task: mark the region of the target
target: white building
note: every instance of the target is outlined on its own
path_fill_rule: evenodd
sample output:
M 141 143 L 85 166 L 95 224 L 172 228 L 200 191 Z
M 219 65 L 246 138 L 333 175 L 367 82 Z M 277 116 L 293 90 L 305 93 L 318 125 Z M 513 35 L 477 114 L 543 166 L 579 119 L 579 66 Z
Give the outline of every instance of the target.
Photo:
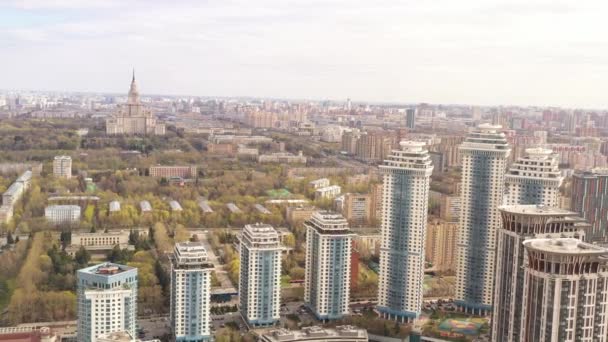
M 136 336 L 136 330 L 138 282 L 137 269 L 132 267 L 110 263 L 105 263 L 77 270 L 77 313 L 78 321 L 77 342 L 96 342 L 99 335 L 119 331 L 126 331 L 132 336 Z
M 292 330 L 282 329 L 272 330 L 261 335 L 261 342 L 296 342 L 300 341 L 315 342 L 365 342 L 369 341 L 367 331 L 353 326 L 337 326 L 333 329 L 314 326 L 306 327 L 301 330 Z
M 326 178 L 319 178 L 321 179 L 314 180 L 309 182 L 309 186 L 313 187 L 311 188 L 317 189 L 327 187 L 330 185 L 330 180 Z
M 93 253 L 104 253 L 110 250 L 116 246 L 118 246 L 122 249 L 133 249 L 134 247 L 129 245 L 129 236 L 130 232 L 125 230 L 113 231 L 89 233 L 91 232 L 81 233 L 73 232 L 71 235 L 71 244 L 66 247 L 65 251 L 72 256 L 82 247 Z
M 70 179 L 72 175 L 72 160 L 70 156 L 55 156 L 53 162 L 53 176 L 60 178 Z
M 572 238 L 558 238 L 556 239 L 531 239 L 524 242 L 527 262 L 524 272 L 524 282 L 523 301 L 517 309 L 523 311 L 522 318 L 521 341 L 606 342 L 608 334 L 606 318 L 608 314 L 608 250 L 600 246 L 588 244 Z
M 280 282 L 281 272 L 281 253 L 283 249 L 279 234 L 272 226 L 265 224 L 257 224 L 253 225 L 246 225 L 240 237 L 240 274 L 239 283 L 240 311 L 243 317 L 252 326 L 265 326 L 274 325 L 280 318 L 280 296 L 281 286 Z
M 460 230 L 457 241 L 457 281 L 455 297 L 455 302 L 460 311 L 482 315 L 490 313 L 492 308 L 493 288 L 495 269 L 496 235 L 501 225 L 501 220 L 498 208 L 502 203 L 503 198 L 507 160 L 511 151 L 501 127 L 487 124 L 480 124 L 477 129 L 473 130 L 459 148 L 462 158 L 462 170 Z
M 198 242 L 184 242 L 175 245 L 171 268 L 171 286 L 170 315 L 174 340 L 188 342 L 198 342 L 211 340 L 211 318 L 210 314 L 211 302 L 211 273 L 213 269 L 213 264 L 209 262 L 207 253 L 202 243 Z
M 75 223 L 79 222 L 81 213 L 81 208 L 77 205 L 52 205 L 45 208 L 45 216 L 48 221 L 54 224 L 71 223 Z
M 517 160 L 510 168 L 505 177 L 506 187 L 506 191 L 504 205 L 535 204 L 555 207 L 559 206 L 558 198 L 559 190 L 563 180 L 559 170 L 559 157 L 549 149 L 539 148 L 530 148 L 525 150 L 525 156 Z
M 341 194 L 341 187 L 338 185 L 332 185 L 330 186 L 323 187 L 315 190 L 315 200 L 320 199 L 331 199 Z
M 121 205 L 119 201 L 114 200 L 109 203 L 109 212 L 119 212 L 121 209 Z
M 411 321 L 417 318 L 421 313 L 423 294 L 424 266 L 428 200 L 430 187 L 430 179 L 433 169 L 429 153 L 424 142 L 402 141 L 399 150 L 393 150 L 380 168 L 383 180 L 382 209 L 382 240 L 380 252 L 379 286 L 378 295 L 378 310 L 382 317 L 402 322 Z
M 351 264 L 351 250 L 353 234 L 349 230 L 348 223 L 342 215 L 324 211 L 314 213 L 310 219 L 304 223 L 307 229 L 306 242 L 306 259 L 305 288 L 304 299 L 306 304 L 316 316 L 320 320 L 340 319 L 349 313 Z

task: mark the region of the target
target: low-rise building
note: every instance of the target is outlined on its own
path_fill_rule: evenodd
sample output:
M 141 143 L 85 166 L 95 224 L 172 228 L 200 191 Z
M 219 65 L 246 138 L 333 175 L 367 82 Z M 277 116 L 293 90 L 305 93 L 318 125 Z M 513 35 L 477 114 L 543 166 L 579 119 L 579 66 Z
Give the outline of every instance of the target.
M 119 201 L 114 200 L 109 203 L 109 212 L 111 213 L 115 212 L 119 212 L 121 209 L 121 205 Z
M 317 189 L 316 188 L 315 195 L 315 200 L 322 199 L 331 199 L 341 194 L 341 187 L 338 185 L 332 185 L 330 186 L 325 187 Z
M 304 222 L 306 220 L 310 219 L 313 213 L 317 211 L 318 209 L 312 206 L 288 206 L 286 209 L 286 219 L 289 224 L 294 225 Z
M 302 151 L 300 151 L 297 155 L 287 152 L 277 152 L 268 154 L 258 155 L 258 163 L 284 163 L 288 164 L 293 163 L 306 163 L 307 160 Z
M 235 147 L 233 144 L 229 143 L 209 143 L 207 146 L 207 150 L 209 154 L 216 155 L 234 156 L 235 152 Z
M 152 211 L 152 207 L 149 201 L 144 200 L 139 203 L 140 207 L 140 212 L 141 210 L 142 214 L 149 213 Z
M 330 186 L 330 180 L 326 178 L 323 178 L 315 180 L 309 182 L 309 184 L 312 188 L 317 189 L 326 187 Z
M 183 209 L 179 202 L 175 201 L 176 200 L 172 200 L 168 202 L 172 212 L 181 212 Z
M 186 179 L 197 178 L 197 166 L 153 166 L 149 168 L 149 173 L 151 177 L 165 177 L 163 178 L 180 177 Z
M 45 216 L 47 220 L 51 223 L 55 224 L 72 223 L 76 223 L 80 221 L 81 210 L 80 206 L 76 205 L 50 205 L 45 208 Z
M 261 341 L 266 342 L 295 342 L 299 341 L 316 342 L 328 342 L 332 341 L 339 342 L 365 342 L 369 341 L 367 331 L 356 327 L 346 325 L 348 326 L 337 326 L 333 329 L 316 326 L 306 327 L 298 331 L 294 330 L 280 329 L 273 330 L 261 335 Z
M 108 251 L 113 249 L 116 245 L 123 249 L 133 249 L 133 246 L 129 246 L 129 231 L 109 231 L 111 232 L 81 233 L 72 233 L 70 245 L 66 247 L 66 253 L 73 256 L 82 246 L 89 252 L 100 254 L 104 254 Z

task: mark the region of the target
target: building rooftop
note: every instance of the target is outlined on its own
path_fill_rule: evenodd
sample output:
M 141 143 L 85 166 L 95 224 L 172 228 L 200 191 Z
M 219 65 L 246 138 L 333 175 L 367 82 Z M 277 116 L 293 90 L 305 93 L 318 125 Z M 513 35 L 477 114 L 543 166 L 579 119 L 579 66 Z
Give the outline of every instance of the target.
M 81 269 L 78 272 L 82 273 L 99 275 L 106 276 L 110 276 L 131 270 L 135 269 L 134 267 L 108 262 L 100 264 Z
M 180 243 L 176 243 L 174 249 L 174 265 L 179 268 L 187 268 L 191 267 L 202 268 L 213 268 L 212 264 L 208 262 L 208 255 L 203 243 L 199 242 L 184 242 Z
M 329 211 L 318 211 L 314 212 L 310 219 L 305 222 L 305 225 L 314 229 L 321 233 L 332 234 L 349 234 L 349 229 L 348 222 L 341 214 Z
M 545 216 L 555 216 L 559 215 L 570 216 L 578 216 L 579 214 L 571 211 L 555 207 L 544 206 L 542 205 L 530 204 L 532 205 L 508 205 L 500 206 L 499 209 L 504 212 L 516 214 L 534 215 Z
M 549 238 L 545 239 L 532 239 L 524 241 L 524 246 L 529 249 L 547 253 L 567 255 L 574 255 L 601 256 L 608 254 L 608 250 L 600 246 L 590 244 L 574 238 Z
M 335 339 L 339 340 L 346 339 L 351 341 L 354 340 L 368 340 L 368 336 L 367 331 L 353 326 L 346 325 L 344 326 L 338 326 L 332 329 L 328 328 L 324 328 L 317 326 L 306 327 L 299 331 L 283 329 L 271 330 L 261 338 L 265 341 L 277 342 L 292 341 L 321 340 L 330 340 Z

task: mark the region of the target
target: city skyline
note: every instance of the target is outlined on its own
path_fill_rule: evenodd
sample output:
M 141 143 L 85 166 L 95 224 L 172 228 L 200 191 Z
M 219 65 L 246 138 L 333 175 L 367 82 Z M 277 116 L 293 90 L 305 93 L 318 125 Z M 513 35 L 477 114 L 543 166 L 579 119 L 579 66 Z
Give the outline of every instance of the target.
M 207 96 L 303 99 L 354 99 L 360 101 L 396 103 L 452 103 L 456 104 L 558 106 L 580 108 L 607 108 L 600 82 L 608 73 L 602 58 L 606 52 L 606 41 L 593 22 L 600 22 L 604 4 L 594 1 L 574 6 L 564 2 L 543 1 L 535 4 L 506 1 L 454 3 L 402 3 L 387 1 L 376 4 L 343 1 L 282 3 L 273 0 L 251 3 L 243 1 L 169 4 L 158 1 L 92 1 L 66 0 L 52 2 L 23 0 L 4 2 L 0 7 L 0 36 L 5 43 L 0 60 L 7 67 L 0 88 L 113 93 L 123 93 L 125 72 L 135 66 L 145 94 L 198 94 Z M 572 25 L 559 25 L 566 20 Z

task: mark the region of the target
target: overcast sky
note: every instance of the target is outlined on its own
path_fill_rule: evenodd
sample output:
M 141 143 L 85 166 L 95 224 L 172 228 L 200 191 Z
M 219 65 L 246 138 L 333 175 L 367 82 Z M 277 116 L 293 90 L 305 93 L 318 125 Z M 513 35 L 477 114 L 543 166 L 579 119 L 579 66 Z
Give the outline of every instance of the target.
M 127 92 L 131 68 L 135 67 L 142 94 L 167 94 L 325 99 L 371 101 L 490 104 L 553 105 L 608 109 L 608 2 L 604 0 L 565 1 L 549 0 L 234 0 L 0 0 L 0 88 L 108 92 Z

